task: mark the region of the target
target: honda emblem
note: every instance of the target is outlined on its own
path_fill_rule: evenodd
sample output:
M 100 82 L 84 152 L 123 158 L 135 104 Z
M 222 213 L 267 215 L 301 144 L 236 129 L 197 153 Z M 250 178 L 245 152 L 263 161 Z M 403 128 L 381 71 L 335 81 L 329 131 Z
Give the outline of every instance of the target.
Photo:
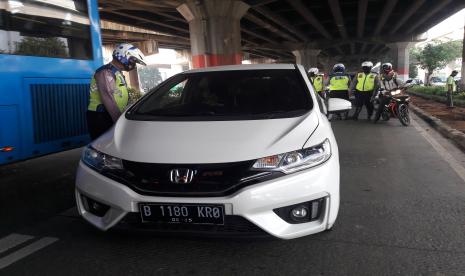
M 195 172 L 194 170 L 188 169 L 172 169 L 170 172 L 170 180 L 172 183 L 181 184 L 187 184 L 192 182 Z

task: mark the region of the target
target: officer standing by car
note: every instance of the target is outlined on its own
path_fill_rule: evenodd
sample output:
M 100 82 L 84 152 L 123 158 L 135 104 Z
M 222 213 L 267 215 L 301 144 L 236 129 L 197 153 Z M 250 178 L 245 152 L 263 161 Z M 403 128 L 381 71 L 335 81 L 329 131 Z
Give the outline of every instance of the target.
M 112 53 L 113 58 L 111 62 L 97 69 L 91 81 L 90 90 L 89 103 L 87 113 L 87 124 L 89 133 L 92 140 L 97 138 L 111 128 L 128 105 L 128 88 L 124 77 L 122 71 L 130 71 L 136 68 L 136 63 L 146 65 L 143 53 L 137 48 L 131 44 L 124 43 L 117 46 Z
M 338 63 L 333 66 L 333 72 L 329 77 L 329 81 L 328 81 L 330 93 L 330 98 L 339 98 L 349 100 L 349 91 L 350 77 L 346 73 L 344 64 Z M 344 114 L 344 119 L 348 119 L 348 110 Z M 341 114 L 338 114 L 338 117 L 341 118 Z
M 454 77 L 457 76 L 458 72 L 457 70 L 453 70 L 451 73 L 451 75 L 447 78 L 446 82 L 447 92 L 447 104 L 449 108 L 453 108 L 453 100 L 452 95 L 456 90 L 456 85 Z
M 373 63 L 370 61 L 366 61 L 362 63 L 362 72 L 357 73 L 352 82 L 349 90 L 353 92 L 355 88 L 355 103 L 356 107 L 355 112 L 352 119 L 357 120 L 360 113 L 364 104 L 366 106 L 368 115 L 367 119 L 370 120 L 373 114 L 374 107 L 373 105 L 372 98 L 374 91 L 378 91 L 379 85 L 379 79 L 377 74 L 370 71 L 373 67 Z
M 381 68 L 380 83 L 381 90 L 390 91 L 398 88 L 403 86 L 403 81 L 397 78 L 397 73 L 393 69 L 392 63 L 384 63 Z M 379 104 L 374 117 L 374 123 L 376 123 L 379 119 L 383 110 L 383 106 L 387 104 L 386 99 L 380 92 L 379 95 Z M 374 102 L 375 98 L 377 94 L 378 94 L 376 89 L 372 96 L 371 101 Z
M 319 72 L 318 68 L 310 68 L 308 71 L 308 76 L 311 83 L 315 91 L 323 98 L 325 98 L 324 91 L 324 78 L 323 74 L 319 74 Z

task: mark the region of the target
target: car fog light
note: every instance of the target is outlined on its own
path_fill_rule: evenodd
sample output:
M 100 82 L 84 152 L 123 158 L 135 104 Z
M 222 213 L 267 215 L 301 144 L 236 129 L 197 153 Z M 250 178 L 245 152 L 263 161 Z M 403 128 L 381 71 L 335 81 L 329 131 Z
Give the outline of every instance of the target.
M 99 217 L 103 217 L 106 214 L 110 207 L 109 206 L 94 200 L 88 197 L 84 196 L 82 196 L 82 199 L 84 207 L 85 210 Z
M 300 206 L 293 209 L 292 208 L 291 214 L 294 218 L 299 219 L 304 218 L 306 217 L 308 213 L 308 209 L 304 206 Z
M 314 221 L 320 219 L 323 213 L 325 206 L 325 198 L 320 198 L 315 200 L 299 203 L 294 205 L 286 206 L 279 208 L 273 210 L 279 217 L 288 223 L 292 224 L 296 224 L 309 222 Z

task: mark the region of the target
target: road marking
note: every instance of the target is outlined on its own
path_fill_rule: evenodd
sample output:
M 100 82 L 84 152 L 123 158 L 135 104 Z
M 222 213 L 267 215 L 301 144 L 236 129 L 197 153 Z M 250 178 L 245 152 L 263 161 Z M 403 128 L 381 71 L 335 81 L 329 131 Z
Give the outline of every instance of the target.
M 424 129 L 418 124 L 415 120 L 411 119 L 412 124 L 420 133 L 432 146 L 438 153 L 451 167 L 458 175 L 465 183 L 465 169 L 447 150 L 442 146 Z
M 1 239 L 0 240 L 0 253 L 2 253 L 8 250 L 25 242 L 35 237 L 31 236 L 18 234 L 13 233 Z
M 45 237 L 41 239 L 18 250 L 2 258 L 0 258 L 0 269 L 2 269 L 18 261 L 39 250 L 59 240 L 57 238 L 49 237 Z

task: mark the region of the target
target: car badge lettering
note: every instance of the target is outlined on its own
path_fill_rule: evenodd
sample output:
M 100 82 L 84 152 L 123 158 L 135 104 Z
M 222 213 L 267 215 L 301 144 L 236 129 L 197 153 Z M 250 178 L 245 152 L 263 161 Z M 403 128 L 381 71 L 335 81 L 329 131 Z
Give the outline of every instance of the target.
M 181 184 L 188 184 L 192 182 L 194 175 L 196 171 L 189 169 L 172 169 L 170 172 L 170 180 L 172 183 Z

